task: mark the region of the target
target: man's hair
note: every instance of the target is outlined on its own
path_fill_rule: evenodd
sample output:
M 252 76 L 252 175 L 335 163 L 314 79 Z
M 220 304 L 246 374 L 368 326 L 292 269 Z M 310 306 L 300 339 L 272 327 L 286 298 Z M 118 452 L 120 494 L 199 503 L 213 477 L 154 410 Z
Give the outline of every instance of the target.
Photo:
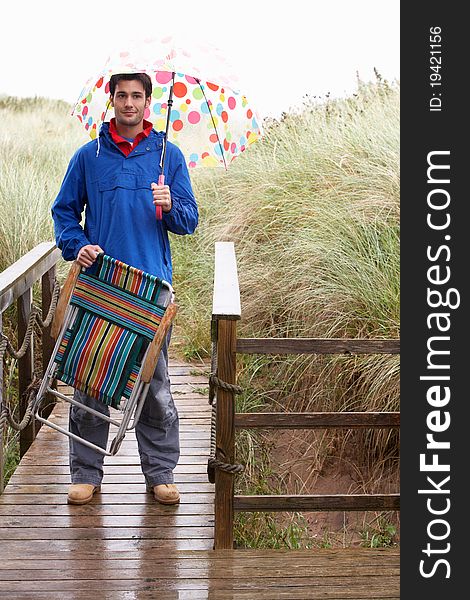
M 152 85 L 151 78 L 145 73 L 124 73 L 122 74 L 115 74 L 111 76 L 110 81 L 110 85 L 109 87 L 111 96 L 114 97 L 116 86 L 121 80 L 129 81 L 136 80 L 141 82 L 143 86 L 145 93 L 146 98 L 150 97 L 152 93 Z

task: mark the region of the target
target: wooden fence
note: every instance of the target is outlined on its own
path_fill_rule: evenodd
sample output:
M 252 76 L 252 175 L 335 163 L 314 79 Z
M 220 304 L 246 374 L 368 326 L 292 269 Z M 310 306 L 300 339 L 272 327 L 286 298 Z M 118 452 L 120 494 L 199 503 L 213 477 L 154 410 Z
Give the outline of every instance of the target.
M 36 282 L 41 281 L 41 305 L 43 318 L 47 314 L 51 301 L 54 288 L 56 273 L 56 265 L 60 258 L 60 252 L 53 242 L 44 242 L 37 246 L 0 274 L 0 333 L 3 333 L 2 320 L 2 314 L 16 301 L 17 313 L 17 347 L 21 346 L 24 339 L 33 305 L 33 286 Z M 23 357 L 18 359 L 18 380 L 19 416 L 21 421 L 25 413 L 27 402 L 25 391 L 32 382 L 34 375 L 34 344 L 31 342 Z M 27 427 L 20 431 L 20 456 L 24 454 L 34 440 L 38 427 L 33 418 Z M 43 330 L 42 347 L 42 368 L 46 369 L 55 343 L 49 334 L 50 327 Z M 0 494 L 3 489 L 3 475 L 4 463 L 2 438 L 0 442 Z M 3 361 L 0 360 L 0 412 L 4 400 Z
M 399 354 L 399 340 L 351 339 L 309 339 L 305 338 L 259 339 L 237 338 L 237 322 L 241 317 L 241 308 L 235 252 L 233 242 L 218 242 L 215 246 L 215 265 L 212 322 L 213 337 L 216 341 L 217 378 L 233 386 L 237 381 L 236 362 L 237 354 L 341 354 L 346 353 Z M 234 476 L 230 473 L 216 468 L 215 475 L 215 549 L 233 548 L 233 523 L 235 511 L 336 511 L 399 510 L 399 494 L 299 495 L 252 495 L 248 496 L 234 495 Z M 234 392 L 220 387 L 217 391 L 216 414 L 216 459 L 226 463 L 235 464 L 235 430 L 242 428 L 306 429 L 311 428 L 388 428 L 399 427 L 400 414 L 396 412 L 338 412 L 284 413 L 235 413 Z

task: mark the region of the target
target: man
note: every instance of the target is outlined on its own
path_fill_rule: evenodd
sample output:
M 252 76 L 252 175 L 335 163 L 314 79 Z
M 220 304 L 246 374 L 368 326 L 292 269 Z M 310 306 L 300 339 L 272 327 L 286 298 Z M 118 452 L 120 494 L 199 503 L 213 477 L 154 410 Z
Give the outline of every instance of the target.
M 145 111 L 150 105 L 152 85 L 149 75 L 139 73 L 112 75 L 110 83 L 110 101 L 116 116 L 108 123 L 103 123 L 98 139 L 82 146 L 72 158 L 52 210 L 57 244 L 66 260 L 76 260 L 84 267 L 91 267 L 100 251 L 171 283 L 172 267 L 168 231 L 181 235 L 194 233 L 198 220 L 198 211 L 184 157 L 176 146 L 168 142 L 165 157 L 165 185 L 157 185 L 164 134 L 153 130 L 152 124 L 143 119 Z M 179 419 L 171 394 L 168 373 L 168 339 L 163 347 L 136 430 L 140 459 L 148 490 L 153 492 L 155 499 L 164 504 L 179 503 L 179 492 L 173 481 L 173 470 L 179 460 Z M 72 484 L 68 494 L 68 503 L 86 504 L 100 488 L 103 472 L 103 455 L 70 438 L 70 467 Z M 71 405 L 69 431 L 105 448 L 110 424 L 81 408 Z M 109 414 L 108 407 L 77 390 L 75 394 L 81 402 L 105 414 Z M 162 206 L 162 220 L 157 220 L 155 206 Z M 85 220 L 83 229 L 80 222 L 85 209 Z

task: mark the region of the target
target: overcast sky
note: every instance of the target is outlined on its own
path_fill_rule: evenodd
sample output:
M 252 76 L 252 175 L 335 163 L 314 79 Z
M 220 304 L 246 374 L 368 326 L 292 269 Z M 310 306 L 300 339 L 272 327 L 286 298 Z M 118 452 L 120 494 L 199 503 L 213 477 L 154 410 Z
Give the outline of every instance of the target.
M 291 0 L 287 1 L 243 0 L 123 0 L 108 1 L 98 0 L 13 0 L 1 6 L 2 30 L 0 38 L 0 94 L 61 98 L 74 103 L 86 80 L 103 66 L 112 47 L 122 40 L 123 47 L 140 33 L 153 35 L 184 31 L 203 37 L 223 50 L 239 75 L 240 87 L 261 116 L 279 116 L 281 112 L 300 105 L 304 96 L 345 95 L 353 92 L 356 86 L 356 71 L 365 82 L 374 79 L 374 67 L 388 80 L 399 79 L 399 0 Z

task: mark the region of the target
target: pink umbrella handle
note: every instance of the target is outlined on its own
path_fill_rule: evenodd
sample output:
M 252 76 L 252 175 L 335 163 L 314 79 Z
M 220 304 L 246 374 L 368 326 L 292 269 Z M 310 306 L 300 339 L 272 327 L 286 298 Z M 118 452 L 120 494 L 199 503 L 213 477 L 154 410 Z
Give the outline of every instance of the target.
M 162 220 L 162 207 L 157 205 L 156 208 L 156 219 L 158 220 Z M 164 185 L 164 181 L 165 179 L 164 174 L 161 174 L 159 177 L 158 181 L 158 185 Z

